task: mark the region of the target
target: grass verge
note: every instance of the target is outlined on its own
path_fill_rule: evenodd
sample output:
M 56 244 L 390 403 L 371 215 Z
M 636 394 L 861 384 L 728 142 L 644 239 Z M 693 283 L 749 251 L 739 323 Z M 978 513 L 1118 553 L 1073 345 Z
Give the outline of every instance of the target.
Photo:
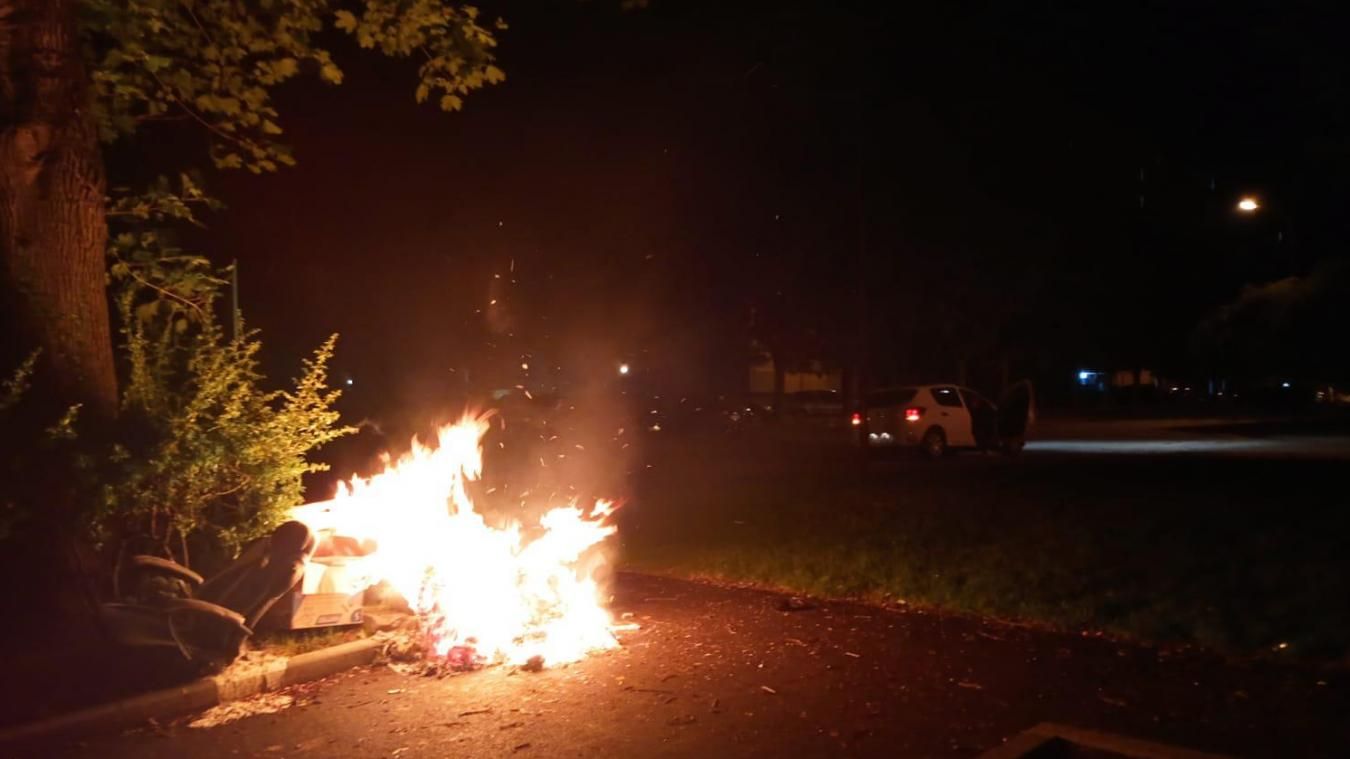
M 353 641 L 363 637 L 362 627 L 323 628 L 310 630 L 284 631 L 273 631 L 261 634 L 253 639 L 253 645 L 276 655 L 289 657 Z
M 625 529 L 624 562 L 628 568 L 760 584 L 825 597 L 895 599 L 985 615 L 1029 620 L 1070 629 L 1095 629 L 1157 642 L 1198 644 L 1227 654 L 1273 653 L 1317 660 L 1344 660 L 1350 647 L 1350 523 L 1336 463 L 1291 461 L 1091 459 L 1009 461 L 995 458 L 863 466 L 844 458 L 779 451 L 691 456 L 672 450 L 642 485 Z

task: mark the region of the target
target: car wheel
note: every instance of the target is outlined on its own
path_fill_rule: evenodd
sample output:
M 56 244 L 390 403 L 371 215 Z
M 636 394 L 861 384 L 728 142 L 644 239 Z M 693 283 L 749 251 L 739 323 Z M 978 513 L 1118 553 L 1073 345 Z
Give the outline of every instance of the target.
M 1022 453 L 1026 441 L 1020 436 L 1003 441 L 1001 448 L 1001 452 L 1008 456 L 1016 456 Z
M 932 459 L 940 458 L 946 454 L 947 450 L 947 443 L 944 432 L 941 428 L 933 427 L 927 430 L 920 442 L 920 450 L 925 457 Z

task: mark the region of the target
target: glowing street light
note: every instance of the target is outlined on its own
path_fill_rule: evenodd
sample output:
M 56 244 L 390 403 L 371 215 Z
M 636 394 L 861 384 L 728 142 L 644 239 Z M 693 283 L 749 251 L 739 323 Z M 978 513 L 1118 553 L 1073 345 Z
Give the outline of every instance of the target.
M 1238 210 L 1245 213 L 1253 213 L 1261 207 L 1259 203 L 1254 197 L 1246 196 L 1241 198 L 1237 204 Z
M 627 375 L 630 371 L 630 366 L 626 363 L 621 363 L 618 367 L 618 371 L 620 375 Z

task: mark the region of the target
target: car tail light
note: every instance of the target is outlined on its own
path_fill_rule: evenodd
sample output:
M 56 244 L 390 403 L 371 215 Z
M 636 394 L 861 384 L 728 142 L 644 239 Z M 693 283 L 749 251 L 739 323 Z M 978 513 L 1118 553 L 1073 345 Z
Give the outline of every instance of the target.
M 862 423 L 862 414 L 854 412 L 851 417 L 851 426 L 860 426 Z
M 919 421 L 923 414 L 925 409 L 921 407 L 910 407 L 905 409 L 904 413 L 904 417 L 907 422 L 915 422 Z

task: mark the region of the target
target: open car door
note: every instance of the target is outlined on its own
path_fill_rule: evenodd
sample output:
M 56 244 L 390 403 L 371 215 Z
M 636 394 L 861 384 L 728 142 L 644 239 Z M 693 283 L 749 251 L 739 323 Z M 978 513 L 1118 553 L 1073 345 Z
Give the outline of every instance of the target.
M 1020 451 L 1034 422 L 1035 414 L 1034 391 L 1030 380 L 1022 380 L 1006 388 L 1000 396 L 998 404 L 998 431 L 1000 440 L 1005 451 L 1015 454 Z

